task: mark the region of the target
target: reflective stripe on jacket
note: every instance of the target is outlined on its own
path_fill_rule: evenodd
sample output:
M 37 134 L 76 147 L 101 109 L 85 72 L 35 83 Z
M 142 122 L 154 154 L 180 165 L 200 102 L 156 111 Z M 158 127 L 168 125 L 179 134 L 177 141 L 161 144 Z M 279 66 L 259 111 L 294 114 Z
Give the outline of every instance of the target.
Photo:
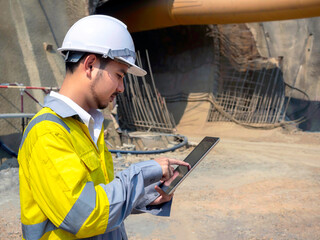
M 127 239 L 123 222 L 125 218 L 132 212 L 149 212 L 160 215 L 168 215 L 170 211 L 170 206 L 163 205 L 156 209 L 150 209 L 146 206 L 159 195 L 154 191 L 154 184 L 161 179 L 162 171 L 160 165 L 154 161 L 147 161 L 135 164 L 126 170 L 121 172 L 114 178 L 112 157 L 105 144 L 102 130 L 96 146 L 91 139 L 88 129 L 74 112 L 63 101 L 47 96 L 45 106 L 32 120 L 25 131 L 20 146 L 18 158 L 19 164 L 21 219 L 24 239 L 77 239 L 81 238 L 100 239 Z

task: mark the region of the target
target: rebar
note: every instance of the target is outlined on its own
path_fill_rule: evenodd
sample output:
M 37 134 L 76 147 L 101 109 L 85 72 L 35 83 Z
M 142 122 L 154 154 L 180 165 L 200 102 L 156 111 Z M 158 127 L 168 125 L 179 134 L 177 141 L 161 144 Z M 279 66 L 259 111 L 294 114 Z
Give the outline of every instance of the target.
M 142 130 L 160 132 L 166 132 L 171 133 L 174 131 L 175 125 L 172 115 L 167 108 L 165 99 L 160 94 L 156 87 L 152 71 L 148 52 L 146 50 L 146 59 L 148 66 L 150 78 L 148 82 L 148 77 L 138 77 L 128 74 L 124 81 L 126 89 L 123 94 L 117 97 L 120 122 L 121 128 L 129 126 L 138 130 Z M 143 67 L 140 53 L 138 51 L 137 56 L 137 60 L 138 66 Z
M 232 35 L 240 39 L 229 39 L 229 36 L 223 33 L 230 31 L 224 27 L 224 31 L 220 31 L 218 27 L 213 27 L 211 33 L 213 40 L 215 54 L 215 58 L 219 59 L 219 84 L 218 91 L 215 98 L 216 103 L 222 108 L 218 111 L 212 103 L 207 118 L 208 121 L 231 121 L 230 118 L 242 123 L 263 124 L 274 123 L 280 120 L 281 112 L 283 112 L 284 92 L 282 87 L 284 83 L 281 73 L 280 63 L 280 59 L 269 58 L 264 58 L 250 51 L 251 47 L 255 44 L 250 32 L 246 27 L 240 27 L 237 34 Z M 238 48 L 237 44 L 248 44 L 241 49 Z M 240 38 L 246 30 L 244 35 L 246 40 Z M 222 110 L 227 114 L 220 114 Z M 244 49 L 250 49 L 245 52 Z

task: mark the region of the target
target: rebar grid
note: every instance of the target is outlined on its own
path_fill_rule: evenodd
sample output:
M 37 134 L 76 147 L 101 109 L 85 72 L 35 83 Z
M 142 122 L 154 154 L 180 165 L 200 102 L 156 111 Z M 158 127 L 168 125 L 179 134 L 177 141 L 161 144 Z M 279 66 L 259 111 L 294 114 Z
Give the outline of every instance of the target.
M 242 26 L 237 29 L 231 29 L 231 35 L 236 37 L 230 40 L 230 35 L 227 35 L 216 26 L 211 26 L 211 31 L 210 35 L 213 37 L 215 56 L 219 56 L 218 68 L 219 70 L 219 87 L 215 99 L 216 101 L 228 115 L 241 122 L 262 124 L 279 122 L 283 112 L 283 106 L 285 98 L 284 83 L 280 67 L 282 58 L 275 59 L 273 58 L 263 58 L 258 55 L 255 49 L 255 42 L 248 28 Z M 208 116 L 208 122 L 219 121 L 230 121 L 230 119 L 223 115 L 212 104 Z M 226 30 L 230 32 L 230 28 Z M 237 48 L 241 45 L 241 49 Z

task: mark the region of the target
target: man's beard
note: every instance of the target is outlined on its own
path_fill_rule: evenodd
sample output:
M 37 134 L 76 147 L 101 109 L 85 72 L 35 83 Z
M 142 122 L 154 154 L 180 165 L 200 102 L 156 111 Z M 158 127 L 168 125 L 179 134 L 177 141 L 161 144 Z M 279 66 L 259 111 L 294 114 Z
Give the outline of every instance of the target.
M 105 103 L 103 103 L 100 101 L 98 96 L 95 90 L 95 87 L 100 80 L 102 79 L 103 71 L 101 70 L 99 70 L 96 77 L 93 82 L 90 88 L 91 92 L 92 95 L 96 104 L 98 109 L 102 110 L 106 108 L 108 106 L 109 102 Z M 113 95 L 117 96 L 118 93 L 116 92 L 111 95 L 111 96 Z

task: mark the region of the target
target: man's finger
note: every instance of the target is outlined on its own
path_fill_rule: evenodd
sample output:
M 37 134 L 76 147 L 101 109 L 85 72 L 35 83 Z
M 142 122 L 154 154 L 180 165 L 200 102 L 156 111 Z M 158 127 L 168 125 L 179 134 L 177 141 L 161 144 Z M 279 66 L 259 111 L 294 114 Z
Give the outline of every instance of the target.
M 161 195 L 158 198 L 151 203 L 149 204 L 152 205 L 158 205 L 171 200 L 173 196 L 173 194 L 167 195 L 160 187 L 156 185 L 155 188 L 155 190 Z
M 173 159 L 168 159 L 168 160 L 171 166 L 172 165 L 179 165 L 186 166 L 190 167 L 190 164 L 181 160 Z
M 155 189 L 161 196 L 165 197 L 172 198 L 173 194 L 173 193 L 169 195 L 164 192 L 160 187 L 156 185 L 155 188 Z

